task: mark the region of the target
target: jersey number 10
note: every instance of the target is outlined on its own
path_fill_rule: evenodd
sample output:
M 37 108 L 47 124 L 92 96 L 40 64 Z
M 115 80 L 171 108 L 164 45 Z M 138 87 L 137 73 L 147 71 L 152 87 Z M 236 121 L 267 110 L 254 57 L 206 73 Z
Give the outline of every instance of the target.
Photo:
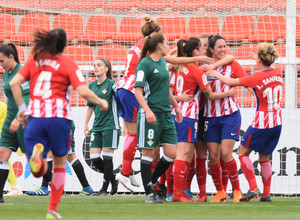
M 268 107 L 268 111 L 278 110 L 280 108 L 280 104 L 282 96 L 282 87 L 283 86 L 279 85 L 273 88 L 269 87 L 265 89 L 263 93 L 263 97 L 266 97 L 267 95 Z

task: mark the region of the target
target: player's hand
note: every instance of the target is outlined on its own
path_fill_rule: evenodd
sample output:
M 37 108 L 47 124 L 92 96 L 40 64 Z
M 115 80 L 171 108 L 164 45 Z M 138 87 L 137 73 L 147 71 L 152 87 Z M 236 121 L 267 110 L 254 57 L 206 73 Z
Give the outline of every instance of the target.
M 178 66 L 173 64 L 169 64 L 168 66 L 168 70 L 169 72 L 173 72 L 178 70 Z
M 85 125 L 84 128 L 84 134 L 86 137 L 90 137 L 90 133 L 88 125 Z
M 213 70 L 208 70 L 207 72 L 206 70 L 206 75 L 209 76 L 213 77 L 217 77 L 219 73 L 217 71 Z
M 10 133 L 15 133 L 18 129 L 20 125 L 20 121 L 19 121 L 16 119 L 14 119 L 11 124 L 9 130 Z
M 19 112 L 18 115 L 18 121 L 22 124 L 23 130 L 25 127 L 27 122 L 28 116 L 26 116 L 24 112 Z
M 215 61 L 213 59 L 206 56 L 198 56 L 197 59 L 198 57 L 198 62 L 203 63 L 211 64 Z
M 189 89 L 185 91 L 180 95 L 180 99 L 181 101 L 190 102 L 194 100 L 194 95 L 190 95 L 186 94 L 190 91 Z
M 249 54 L 251 58 L 252 59 L 256 61 L 257 57 L 257 54 L 255 53 L 251 53 Z
M 235 87 L 233 87 L 228 90 L 229 96 L 234 97 L 236 96 L 236 91 Z
M 211 70 L 212 70 L 212 66 L 207 64 L 204 64 L 200 66 L 201 69 L 206 72 L 206 71 Z
M 175 111 L 176 115 L 175 120 L 177 123 L 181 123 L 183 119 L 182 113 L 179 107 L 175 108 Z
M 99 98 L 100 100 L 100 104 L 99 104 L 101 108 L 101 111 L 106 111 L 107 110 L 109 106 L 107 101 L 103 99 Z
M 154 125 L 156 124 L 156 118 L 154 114 L 151 110 L 149 110 L 145 112 L 146 114 L 146 119 L 149 124 Z

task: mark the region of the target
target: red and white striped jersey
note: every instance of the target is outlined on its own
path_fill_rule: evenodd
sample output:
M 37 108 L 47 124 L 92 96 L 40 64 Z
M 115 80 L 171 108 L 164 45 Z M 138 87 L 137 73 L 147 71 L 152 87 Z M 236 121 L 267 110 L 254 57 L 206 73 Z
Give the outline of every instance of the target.
M 138 64 L 139 58 L 143 44 L 144 40 L 143 39 L 140 41 L 131 48 L 128 53 L 126 62 L 126 66 L 123 78 L 119 81 L 118 88 L 119 89 L 123 88 L 133 93 L 134 93 L 135 88 L 134 87 L 135 81 L 136 69 Z
M 69 85 L 71 84 L 75 90 L 80 85 L 85 83 L 84 77 L 83 77 L 81 72 L 76 63 L 62 55 L 57 55 L 55 59 L 50 55 L 46 57 L 38 60 L 37 61 L 32 58 L 28 59 L 28 60 L 19 72 L 26 80 L 30 80 L 30 100 L 27 114 L 33 117 L 44 118 L 56 117 L 60 118 L 64 118 L 72 120 L 71 109 L 69 99 L 67 94 Z
M 205 104 L 204 115 L 206 117 L 218 117 L 228 115 L 233 113 L 239 109 L 239 107 L 238 102 L 236 97 L 226 97 L 221 99 L 211 100 L 207 99 Z M 218 67 L 216 70 L 221 74 L 227 77 L 234 78 L 240 78 L 246 76 L 245 72 L 238 62 L 234 61 L 232 63 L 222 66 Z M 221 82 L 221 81 L 214 77 L 208 77 L 208 81 L 212 89 L 212 92 L 216 93 L 220 93 L 228 91 L 231 87 Z
M 282 76 L 281 72 L 277 69 L 270 69 L 255 73 L 249 76 L 239 79 L 241 84 L 245 87 L 249 87 L 253 88 L 256 96 L 257 102 L 257 107 L 253 122 L 252 121 L 251 127 L 261 129 L 272 128 L 282 124 L 281 108 L 280 104 L 282 96 L 282 91 L 283 87 L 282 80 Z
M 175 95 L 179 96 L 185 91 L 189 90 L 188 95 L 194 95 L 194 101 L 190 102 L 179 101 L 178 104 L 182 112 L 182 116 L 185 117 L 194 119 L 198 119 L 199 109 L 199 98 L 201 90 L 205 89 L 209 86 L 206 75 L 204 74 L 203 70 L 199 69 L 198 65 L 195 63 L 191 64 L 185 64 L 182 70 L 178 75 L 176 71 L 177 78 L 172 73 L 171 77 L 170 84 L 172 87 L 176 87 L 175 91 Z M 175 115 L 175 111 L 173 107 L 172 110 L 172 114 Z M 176 80 L 175 84 L 174 80 Z

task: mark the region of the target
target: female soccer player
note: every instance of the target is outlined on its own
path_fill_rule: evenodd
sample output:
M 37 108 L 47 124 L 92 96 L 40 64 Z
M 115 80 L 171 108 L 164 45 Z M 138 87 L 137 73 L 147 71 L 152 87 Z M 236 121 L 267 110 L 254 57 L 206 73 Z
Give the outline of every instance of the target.
M 271 66 L 279 55 L 278 51 L 273 44 L 265 43 L 261 43 L 258 45 L 256 62 L 260 72 L 257 72 L 249 76 L 237 79 L 232 79 L 224 76 L 214 71 L 208 71 L 209 75 L 216 77 L 222 82 L 230 86 L 237 86 L 241 85 L 247 88 L 248 87 L 253 88 L 257 99 L 257 109 L 253 121 L 243 136 L 239 150 L 239 158 L 241 163 L 241 167 L 249 184 L 250 188 L 247 194 L 239 200 L 242 201 L 249 201 L 253 198 L 260 197 L 260 192 L 257 186 L 253 165 L 249 158 L 249 154 L 254 151 L 259 153 L 259 160 L 261 167 L 261 173 L 264 190 L 260 201 L 265 202 L 271 202 L 270 190 L 272 173 L 272 169 L 269 158 L 278 143 L 282 127 L 282 122 L 280 102 L 282 95 L 282 73 L 277 69 L 273 69 Z
M 82 97 L 89 101 L 99 105 L 104 109 L 108 109 L 108 103 L 98 97 L 84 85 L 84 79 L 77 65 L 62 54 L 67 43 L 67 37 L 65 31 L 59 27 L 49 31 L 41 30 L 34 32 L 33 49 L 32 48 L 33 57 L 27 61 L 18 74 L 12 79 L 11 84 L 13 94 L 19 109 L 19 119 L 25 127 L 25 143 L 27 156 L 30 158 L 30 166 L 32 174 L 37 177 L 44 175 L 47 169 L 46 155 L 51 149 L 54 159 L 54 166 L 51 187 L 51 192 L 49 206 L 47 216 L 48 219 L 62 218 L 57 212 L 57 207 L 63 191 L 65 180 L 65 170 L 66 158 L 71 140 L 71 122 L 72 118 L 70 104 L 67 95 L 67 89 L 70 84 L 75 88 Z M 26 107 L 22 98 L 20 85 L 27 80 L 30 80 L 30 101 L 27 112 Z M 29 116 L 28 121 L 25 116 L 25 112 Z
M 168 50 L 167 41 L 162 33 L 151 33 L 144 41 L 140 61 L 138 65 L 135 84 L 135 95 L 137 100 L 141 107 L 138 114 L 137 131 L 138 131 L 137 135 L 139 142 L 139 146 L 142 150 L 141 167 L 141 173 L 146 195 L 145 203 L 160 203 L 162 202 L 155 193 L 154 189 L 158 178 L 168 169 L 169 165 L 173 162 L 176 155 L 177 134 L 171 113 L 171 104 L 173 105 L 176 113 L 176 121 L 181 122 L 182 120 L 182 115 L 178 105 L 169 88 L 169 74 L 166 68 L 166 62 L 162 57 L 166 55 Z M 163 147 L 164 155 L 158 162 L 151 176 L 151 166 L 156 146 L 161 146 Z
M 12 151 L 16 152 L 19 147 L 23 153 L 25 153 L 24 134 L 24 129 L 20 126 L 20 122 L 17 118 L 18 111 L 18 107 L 13 97 L 12 90 L 10 83 L 13 78 L 18 72 L 22 66 L 19 61 L 16 47 L 12 44 L 0 46 L 0 64 L 4 69 L 4 91 L 7 98 L 7 114 L 2 128 L 0 142 L 0 202 L 4 202 L 3 197 L 3 189 L 7 178 L 9 173 L 9 165 L 8 161 L 11 155 Z M 25 102 L 24 104 L 26 109 L 25 103 L 28 104 L 29 100 L 29 83 L 24 81 L 19 86 L 20 92 L 20 96 L 24 98 Z
M 176 95 L 181 95 L 183 91 L 189 90 L 189 94 L 195 95 L 193 101 L 180 101 L 178 104 L 183 114 L 183 122 L 179 124 L 175 122 L 177 133 L 177 138 L 178 142 L 176 154 L 176 159 L 174 163 L 173 173 L 174 183 L 174 194 L 172 198 L 172 202 L 191 202 L 192 200 L 184 195 L 184 191 L 185 183 L 191 163 L 194 157 L 195 144 L 198 140 L 198 134 L 197 130 L 198 126 L 197 121 L 198 121 L 199 105 L 199 97 L 201 90 L 202 90 L 206 97 L 212 100 L 234 95 L 231 90 L 223 93 L 213 93 L 207 81 L 206 76 L 196 63 L 180 66 L 178 70 L 177 79 L 175 84 L 176 88 Z M 199 38 L 191 38 L 188 40 L 181 40 L 177 43 L 178 53 L 178 57 L 189 57 L 203 55 L 204 51 Z
M 117 84 L 112 78 L 112 70 L 110 62 L 104 59 L 97 59 L 94 64 L 95 74 L 98 79 L 90 83 L 89 88 L 99 97 L 105 100 L 109 103 L 109 107 L 107 111 L 103 112 L 101 108 L 89 102 L 87 104 L 88 108 L 87 110 L 84 128 L 84 132 L 87 137 L 91 136 L 90 157 L 95 166 L 104 173 L 103 185 L 100 191 L 93 195 L 100 195 L 104 196 L 107 195 L 107 189 L 110 182 L 112 187 L 111 194 L 116 194 L 118 185 L 113 172 L 113 156 L 114 150 L 118 148 L 120 130 L 117 112 L 117 107 L 115 99 L 115 95 Z M 95 113 L 95 117 L 91 135 L 88 125 L 90 119 L 93 112 Z M 102 150 L 103 161 L 100 156 Z
M 135 91 L 134 84 L 135 84 L 136 70 L 144 39 L 152 33 L 161 33 L 161 27 L 159 23 L 153 18 L 147 15 L 144 19 L 145 21 L 141 29 L 142 34 L 144 38 L 131 48 L 127 56 L 126 66 L 126 70 L 122 79 L 119 83 L 118 88 L 116 95 L 116 99 L 118 104 L 119 116 L 124 119 L 124 126 L 128 132 L 125 139 L 123 150 L 123 157 L 122 168 L 121 173 L 116 174 L 116 178 L 127 188 L 132 191 L 135 191 L 135 186 L 139 186 L 138 182 L 133 178 L 132 171 L 132 163 L 137 147 L 136 128 L 137 114 L 139 109 L 139 105 L 134 95 Z M 211 63 L 213 60 L 205 56 L 197 57 L 185 58 L 181 57 L 181 58 L 170 56 L 164 56 L 165 60 L 170 63 L 177 64 L 191 63 L 194 62 Z
M 226 200 L 226 193 L 222 182 L 220 168 L 221 168 L 220 161 L 220 157 L 224 162 L 224 166 L 228 171 L 233 189 L 233 201 L 238 203 L 242 195 L 240 189 L 236 162 L 232 155 L 235 142 L 239 137 L 239 132 L 241 121 L 241 117 L 238 103 L 236 97 L 227 97 L 222 99 L 212 100 L 208 100 L 205 104 L 204 117 L 205 115 L 205 141 L 209 151 L 211 176 L 212 176 L 217 192 L 216 196 L 209 202 L 220 202 Z M 222 59 L 226 54 L 226 43 L 223 37 L 219 35 L 210 36 L 208 46 L 207 55 L 211 57 L 216 61 Z M 234 61 L 229 64 L 217 67 L 217 71 L 226 76 L 232 78 L 240 78 L 246 76 L 245 72 L 239 64 L 235 61 Z M 215 78 L 209 77 L 208 80 L 213 92 L 225 92 L 231 88 Z

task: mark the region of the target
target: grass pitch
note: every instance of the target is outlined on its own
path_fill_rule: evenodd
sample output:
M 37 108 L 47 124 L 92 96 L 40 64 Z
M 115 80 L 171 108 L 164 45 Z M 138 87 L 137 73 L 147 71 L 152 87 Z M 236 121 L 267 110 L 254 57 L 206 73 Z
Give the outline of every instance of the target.
M 246 219 L 265 220 L 286 219 L 290 220 L 295 219 L 300 220 L 300 198 L 294 197 L 273 197 L 273 202 L 269 203 L 262 203 L 255 199 L 247 203 L 233 203 L 231 200 L 224 203 L 213 204 L 209 203 L 176 203 L 166 202 L 162 204 L 144 204 L 144 196 L 132 196 L 124 195 L 100 197 L 96 197 L 92 196 L 88 197 L 76 196 L 67 195 L 62 197 L 58 210 L 64 219 L 81 220 L 91 220 L 95 219 L 108 220 L 112 219 L 121 220 L 152 220 L 161 219 L 165 220 L 217 219 L 236 219 L 241 220 Z M 17 197 L 5 197 L 5 203 L 0 204 L 0 220 L 22 220 L 45 219 L 48 205 L 49 197 L 33 197 L 24 195 Z M 210 196 L 209 200 L 213 199 Z

